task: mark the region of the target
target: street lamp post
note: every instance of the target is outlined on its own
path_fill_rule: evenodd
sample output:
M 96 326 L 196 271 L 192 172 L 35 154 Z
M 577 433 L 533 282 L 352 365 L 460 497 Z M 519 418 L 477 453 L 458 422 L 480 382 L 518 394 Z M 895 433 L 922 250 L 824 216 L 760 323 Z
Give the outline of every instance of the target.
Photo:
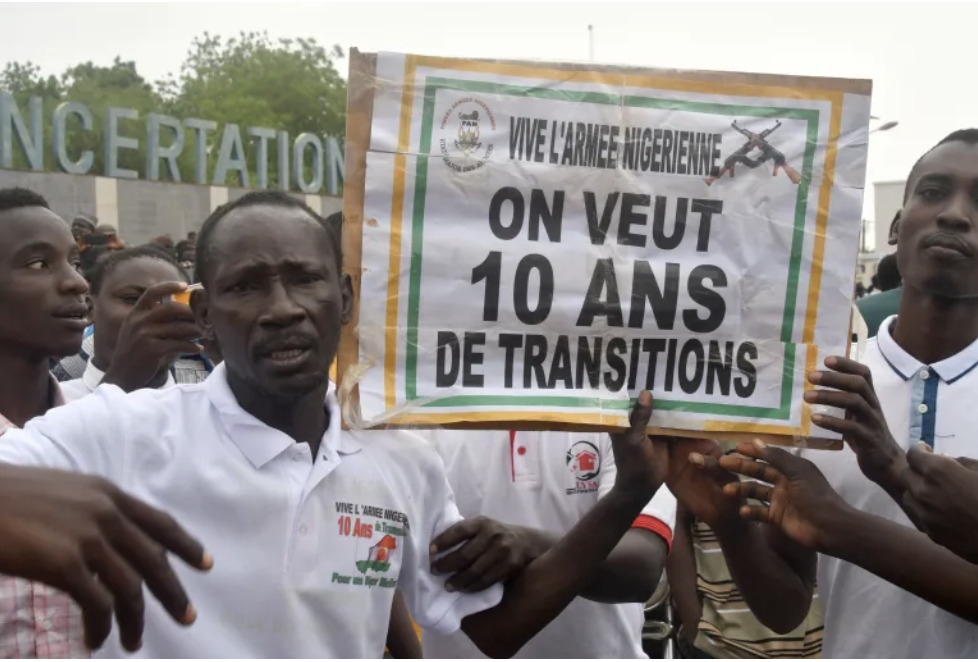
M 861 223 L 860 238 L 860 252 L 864 253 L 868 252 L 869 224 L 869 220 L 864 218 Z M 900 122 L 891 120 L 885 122 L 869 131 L 868 135 L 878 132 L 888 131 L 898 126 Z M 878 121 L 882 118 L 870 115 L 870 120 L 874 120 Z

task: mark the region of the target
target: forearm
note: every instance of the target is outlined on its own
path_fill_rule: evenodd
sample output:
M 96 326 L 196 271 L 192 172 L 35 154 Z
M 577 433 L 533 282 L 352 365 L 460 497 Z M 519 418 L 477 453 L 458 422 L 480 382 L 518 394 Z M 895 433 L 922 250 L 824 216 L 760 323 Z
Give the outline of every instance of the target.
M 853 509 L 838 519 L 838 523 L 828 534 L 823 553 L 850 562 L 907 591 L 945 610 L 974 623 L 978 623 L 978 567 L 962 559 L 945 548 L 932 542 L 926 535 L 914 529 Z
M 645 602 L 654 592 L 665 565 L 668 551 L 666 542 L 658 534 L 642 529 L 630 528 L 603 562 L 594 570 L 592 577 L 579 596 L 595 602 L 613 604 L 635 602 Z M 526 527 L 521 527 L 526 535 L 532 539 L 537 550 L 534 556 L 539 557 L 557 543 L 561 536 L 552 532 Z
M 648 502 L 650 494 L 640 492 L 629 492 L 613 489 L 564 536 L 528 565 L 506 588 L 502 601 L 495 608 L 466 617 L 463 621 L 463 629 L 469 637 L 484 653 L 493 657 L 510 657 L 554 618 L 589 585 L 597 568 L 612 551 Z
M 396 659 L 419 659 L 423 657 L 420 643 L 412 622 L 407 608 L 400 591 L 395 591 L 392 607 L 386 645 L 392 657 Z
M 720 543 L 730 574 L 748 606 L 761 623 L 778 633 L 786 633 L 797 627 L 808 614 L 813 594 L 815 554 L 798 548 L 795 552 L 801 559 L 790 562 L 774 545 L 761 524 L 736 519 L 714 529 Z
M 673 537 L 673 549 L 666 562 L 666 568 L 672 599 L 676 606 L 677 617 L 682 626 L 682 631 L 690 643 L 695 638 L 702 612 L 702 607 L 697 590 L 697 579 L 695 555 L 690 528 L 691 524 L 683 518 L 678 517 Z

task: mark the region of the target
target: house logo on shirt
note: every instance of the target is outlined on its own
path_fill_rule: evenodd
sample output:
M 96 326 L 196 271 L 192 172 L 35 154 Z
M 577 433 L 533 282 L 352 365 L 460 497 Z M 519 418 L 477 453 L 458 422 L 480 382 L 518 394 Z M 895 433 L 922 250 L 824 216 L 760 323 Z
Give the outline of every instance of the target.
M 597 491 L 598 487 L 597 480 L 601 466 L 601 456 L 599 450 L 593 443 L 584 440 L 574 443 L 568 450 L 566 456 L 566 463 L 574 481 L 574 486 L 567 489 L 567 494 L 577 494 Z

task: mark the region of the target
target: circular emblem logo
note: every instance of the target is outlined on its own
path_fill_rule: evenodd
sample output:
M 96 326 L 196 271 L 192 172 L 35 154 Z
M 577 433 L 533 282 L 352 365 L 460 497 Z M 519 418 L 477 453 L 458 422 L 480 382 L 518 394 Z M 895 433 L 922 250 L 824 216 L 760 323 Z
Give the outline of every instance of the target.
M 566 455 L 566 464 L 577 480 L 582 481 L 590 481 L 597 477 L 600 471 L 601 459 L 598 449 L 593 443 L 586 441 L 579 441 L 571 446 Z
M 460 173 L 470 172 L 482 167 L 492 154 L 493 146 L 491 139 L 495 133 L 496 123 L 493 113 L 487 104 L 477 98 L 467 97 L 455 101 L 443 117 L 440 126 L 440 151 L 447 166 Z

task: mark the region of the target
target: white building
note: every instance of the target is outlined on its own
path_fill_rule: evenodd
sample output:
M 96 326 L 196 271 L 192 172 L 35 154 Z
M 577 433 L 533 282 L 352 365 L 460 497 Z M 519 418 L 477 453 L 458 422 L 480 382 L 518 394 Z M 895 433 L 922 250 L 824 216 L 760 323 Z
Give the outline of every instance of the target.
M 896 213 L 903 205 L 903 197 L 906 180 L 874 182 L 874 191 L 875 221 L 871 235 L 875 240 L 875 245 L 867 246 L 873 253 L 886 254 L 894 251 L 895 247 L 888 245 L 888 233 L 892 220 Z M 867 238 L 866 244 L 870 243 Z

